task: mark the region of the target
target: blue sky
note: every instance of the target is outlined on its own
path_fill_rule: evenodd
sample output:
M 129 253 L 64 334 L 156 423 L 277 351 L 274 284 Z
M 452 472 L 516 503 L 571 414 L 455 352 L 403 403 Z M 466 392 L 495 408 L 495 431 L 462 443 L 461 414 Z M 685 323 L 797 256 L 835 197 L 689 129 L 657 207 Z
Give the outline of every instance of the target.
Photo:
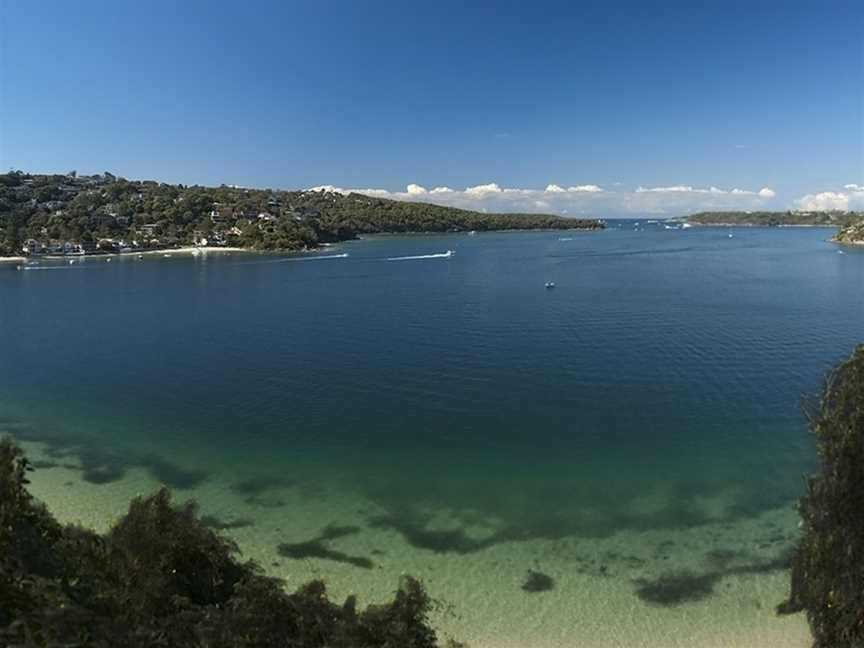
M 128 177 L 190 183 L 302 188 L 323 185 L 374 190 L 386 195 L 493 209 L 522 209 L 588 214 L 673 213 L 698 208 L 857 207 L 864 197 L 864 3 L 857 2 L 433 2 L 197 2 L 128 1 L 32 2 L 0 0 L 0 168 L 45 171 L 114 172 Z

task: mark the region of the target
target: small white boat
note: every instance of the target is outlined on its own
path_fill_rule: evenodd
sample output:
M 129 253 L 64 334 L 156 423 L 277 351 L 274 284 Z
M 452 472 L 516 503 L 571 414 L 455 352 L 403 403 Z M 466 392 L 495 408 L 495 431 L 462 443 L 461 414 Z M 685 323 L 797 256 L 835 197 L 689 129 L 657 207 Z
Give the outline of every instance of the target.
M 169 254 L 163 254 L 163 257 L 165 258 L 169 258 L 172 256 Z
M 733 238 L 733 234 L 731 233 L 729 233 L 728 236 L 728 238 Z
M 555 288 L 555 283 L 550 281 L 547 281 L 545 284 L 545 288 L 548 289 L 546 290 Z
M 137 257 L 139 260 L 142 259 L 143 259 L 143 254 L 138 254 Z
M 111 258 L 109 257 L 110 258 L 106 258 L 106 263 L 110 263 L 111 262 Z
M 472 230 L 467 233 L 471 236 L 476 235 L 476 231 Z
M 68 259 L 68 264 L 71 265 L 72 265 L 76 262 L 75 261 L 74 259 L 70 259 L 69 261 Z

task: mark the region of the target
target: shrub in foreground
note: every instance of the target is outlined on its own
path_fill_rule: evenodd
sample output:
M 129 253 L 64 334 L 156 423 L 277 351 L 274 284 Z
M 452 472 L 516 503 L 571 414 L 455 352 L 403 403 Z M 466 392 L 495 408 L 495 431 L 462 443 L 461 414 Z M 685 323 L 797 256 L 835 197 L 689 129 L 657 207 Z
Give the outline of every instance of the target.
M 427 623 L 431 600 L 417 580 L 404 577 L 393 602 L 357 612 L 353 596 L 340 606 L 328 600 L 323 582 L 313 581 L 289 595 L 278 580 L 264 576 L 253 562 L 238 562 L 234 543 L 201 524 L 194 504 L 174 505 L 168 489 L 132 501 L 128 513 L 104 536 L 76 526 L 62 526 L 26 490 L 29 465 L 22 453 L 9 439 L 0 440 L 0 646 L 41 646 L 150 648 L 199 646 L 209 648 L 436 648 L 436 634 Z
M 807 481 L 807 493 L 800 502 L 800 511 L 803 521 L 803 536 L 793 561 L 790 598 L 778 609 L 783 614 L 805 609 L 814 639 L 814 648 L 864 648 L 864 345 L 860 345 L 847 362 L 839 366 L 829 377 L 818 412 L 813 418 L 812 426 L 816 436 L 821 464 L 820 473 Z

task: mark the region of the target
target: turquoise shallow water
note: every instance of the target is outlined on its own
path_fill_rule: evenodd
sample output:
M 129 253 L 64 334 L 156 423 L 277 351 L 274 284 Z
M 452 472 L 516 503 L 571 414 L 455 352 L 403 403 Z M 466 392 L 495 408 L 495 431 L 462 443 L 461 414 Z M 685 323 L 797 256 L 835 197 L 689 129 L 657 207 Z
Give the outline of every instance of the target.
M 818 392 L 824 373 L 864 337 L 864 251 L 838 252 L 824 229 L 697 229 L 672 231 L 628 224 L 597 233 L 522 233 L 369 238 L 317 255 L 286 257 L 251 255 L 94 260 L 74 265 L 47 262 L 20 270 L 0 266 L 0 426 L 82 464 L 81 478 L 108 488 L 138 469 L 185 492 L 223 482 L 262 516 L 281 514 L 281 491 L 305 494 L 310 512 L 324 490 L 354 495 L 373 506 L 352 514 L 352 525 L 392 534 L 410 551 L 471 557 L 508 542 L 601 540 L 622 532 L 682 533 L 709 524 L 739 524 L 792 504 L 815 457 L 800 408 L 803 396 Z M 399 257 L 441 253 L 450 249 L 452 258 L 389 260 Z M 335 557 L 312 556 L 324 566 Z

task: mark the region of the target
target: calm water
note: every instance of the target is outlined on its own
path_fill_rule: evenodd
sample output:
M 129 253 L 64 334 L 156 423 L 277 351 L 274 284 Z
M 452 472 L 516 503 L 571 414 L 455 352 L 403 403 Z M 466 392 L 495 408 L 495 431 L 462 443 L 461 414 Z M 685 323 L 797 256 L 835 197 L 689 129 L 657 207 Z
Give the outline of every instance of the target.
M 143 466 L 180 489 L 227 474 L 254 476 L 262 490 L 272 481 L 330 484 L 363 494 L 388 512 L 368 523 L 393 527 L 418 547 L 467 553 L 504 539 L 603 536 L 624 528 L 668 528 L 700 524 L 710 517 L 742 518 L 791 501 L 801 491 L 801 474 L 812 467 L 813 451 L 800 410 L 802 396 L 817 392 L 825 372 L 864 338 L 864 251 L 837 252 L 823 229 L 634 230 L 629 226 L 597 233 L 524 233 L 371 238 L 324 254 L 349 253 L 347 258 L 278 257 L 234 254 L 228 257 L 91 260 L 73 266 L 45 262 L 26 270 L 0 266 L 0 414 L 17 421 L 20 433 L 78 453 L 96 481 L 119 479 L 130 466 Z M 467 524 L 481 520 L 491 528 L 485 540 L 426 532 L 431 513 L 444 507 Z M 452 248 L 452 259 L 388 260 L 395 257 L 440 253 Z M 703 503 L 721 495 L 725 503 L 720 513 Z M 641 505 L 647 494 L 659 494 L 659 504 Z

